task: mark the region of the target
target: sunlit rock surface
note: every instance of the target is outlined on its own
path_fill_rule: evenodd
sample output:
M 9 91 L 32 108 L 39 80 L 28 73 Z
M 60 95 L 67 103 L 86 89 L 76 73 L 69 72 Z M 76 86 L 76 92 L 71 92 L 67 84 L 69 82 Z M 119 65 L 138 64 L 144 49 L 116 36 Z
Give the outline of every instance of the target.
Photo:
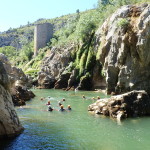
M 8 77 L 3 65 L 3 64 L 0 60 L 0 138 L 10 137 L 15 136 L 20 133 L 22 132 L 23 128 L 21 124 L 20 123 L 13 105 L 12 98 L 9 91 L 10 91 L 10 85 Z
M 143 4 L 139 6 L 124 6 L 119 9 L 109 18 L 105 21 L 101 28 L 99 28 L 96 34 L 96 42 L 98 43 L 95 48 L 98 50 L 99 57 L 99 61 L 102 63 L 104 72 L 106 76 L 107 93 L 109 94 L 112 92 L 118 93 L 122 93 L 127 91 L 138 90 L 145 90 L 150 94 L 150 4 Z

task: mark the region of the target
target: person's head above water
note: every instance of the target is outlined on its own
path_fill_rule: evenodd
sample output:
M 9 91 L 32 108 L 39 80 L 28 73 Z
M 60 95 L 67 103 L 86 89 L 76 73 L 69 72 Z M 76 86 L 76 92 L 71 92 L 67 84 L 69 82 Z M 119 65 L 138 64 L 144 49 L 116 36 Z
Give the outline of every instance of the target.
M 59 107 L 62 109 L 65 107 L 62 105 Z
M 59 101 L 58 104 L 60 107 L 62 105 L 61 101 Z
M 100 99 L 100 96 L 97 96 L 97 99 Z
M 65 101 L 65 98 L 63 98 L 62 101 Z
M 71 110 L 71 106 L 69 104 L 67 109 L 70 110 Z

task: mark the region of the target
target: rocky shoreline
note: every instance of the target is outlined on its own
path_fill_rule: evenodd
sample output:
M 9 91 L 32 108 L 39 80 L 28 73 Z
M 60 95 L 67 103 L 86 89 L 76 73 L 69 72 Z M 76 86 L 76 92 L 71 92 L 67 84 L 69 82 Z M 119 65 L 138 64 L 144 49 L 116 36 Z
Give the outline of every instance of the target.
M 4 54 L 0 54 L 0 115 L 0 138 L 8 138 L 13 137 L 21 133 L 24 129 L 21 124 L 18 117 L 16 112 L 14 106 L 20 106 L 25 105 L 25 101 L 29 100 L 35 96 L 33 92 L 27 89 L 27 88 L 29 85 L 29 81 L 28 77 L 24 74 L 22 70 L 15 67 L 11 65 L 11 64 L 7 58 Z
M 8 74 L 9 85 L 8 85 L 10 90 L 10 94 L 11 94 L 14 105 L 17 106 L 25 105 L 25 101 L 27 101 L 35 97 L 34 93 L 31 90 L 27 89 L 33 85 L 30 83 L 30 79 L 26 76 L 22 70 L 23 69 L 20 69 L 16 67 L 12 66 L 10 62 L 5 55 L 0 53 L 0 60 L 3 64 L 7 74 Z
M 26 105 L 26 101 L 28 101 L 35 97 L 35 95 L 31 90 L 25 89 L 24 89 L 20 86 L 16 86 L 15 89 L 16 93 L 12 95 L 10 96 L 12 96 L 12 100 L 14 104 L 14 106 L 21 106 Z
M 136 117 L 150 115 L 150 96 L 146 93 L 148 92 L 142 91 L 132 91 L 124 94 L 113 96 L 107 99 L 102 99 L 98 100 L 94 103 L 90 105 L 89 104 L 88 111 L 92 111 L 96 114 L 100 114 L 114 118 L 119 120 L 124 119 L 130 117 Z
M 21 124 L 18 117 L 13 104 L 12 99 L 10 92 L 10 83 L 8 75 L 6 71 L 2 62 L 0 60 L 0 115 L 0 138 L 4 138 L 13 137 L 21 133 L 23 130 L 24 129 Z

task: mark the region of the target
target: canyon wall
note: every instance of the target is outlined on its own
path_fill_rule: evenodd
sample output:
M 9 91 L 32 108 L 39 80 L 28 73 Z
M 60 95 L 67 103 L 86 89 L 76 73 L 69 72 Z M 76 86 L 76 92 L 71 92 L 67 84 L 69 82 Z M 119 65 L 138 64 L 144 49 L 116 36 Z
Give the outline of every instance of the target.
M 11 95 L 9 91 L 10 91 L 10 83 L 8 77 L 8 76 L 2 62 L 0 60 L 0 115 L 0 138 L 11 137 L 17 135 L 22 132 L 23 128 L 18 118 L 13 104 Z

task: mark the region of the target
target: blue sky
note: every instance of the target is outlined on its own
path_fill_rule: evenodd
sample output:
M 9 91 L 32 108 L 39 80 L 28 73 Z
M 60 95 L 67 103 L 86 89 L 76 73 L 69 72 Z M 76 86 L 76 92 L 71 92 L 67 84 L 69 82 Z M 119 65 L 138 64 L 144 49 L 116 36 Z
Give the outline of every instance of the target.
M 83 10 L 94 8 L 94 4 L 96 6 L 98 0 L 1 0 L 0 5 L 1 5 L 0 12 L 0 31 L 5 31 L 9 29 L 10 27 L 13 28 L 19 27 L 21 25 L 26 25 L 28 21 L 32 23 L 33 22 L 40 18 L 46 18 L 48 19 L 61 16 L 62 15 L 63 15 L 76 12 L 77 8 L 78 9 L 81 11 L 85 11 Z

